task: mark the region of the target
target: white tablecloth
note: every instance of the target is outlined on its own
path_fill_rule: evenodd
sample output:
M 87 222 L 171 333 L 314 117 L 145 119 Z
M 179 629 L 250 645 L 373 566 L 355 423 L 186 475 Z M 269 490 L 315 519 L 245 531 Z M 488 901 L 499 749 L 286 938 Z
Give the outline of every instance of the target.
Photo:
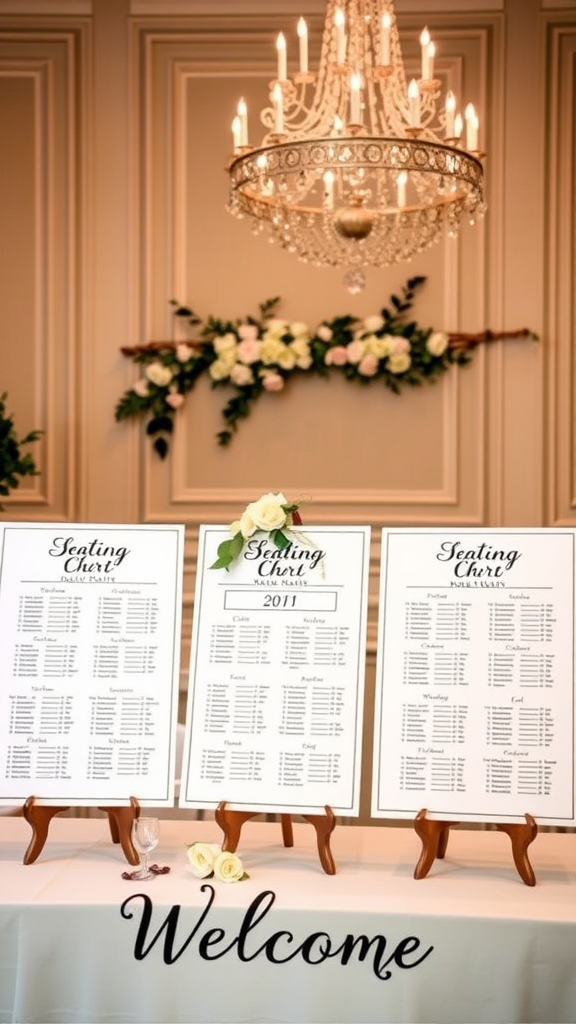
M 161 841 L 153 859 L 172 868 L 170 873 L 145 883 L 124 882 L 120 874 L 128 868 L 119 847 L 110 842 L 107 819 L 53 819 L 44 851 L 33 865 L 23 866 L 22 858 L 32 833 L 24 819 L 0 818 L 0 1022 L 77 1024 L 135 1022 L 308 1022 L 390 1022 L 467 1024 L 576 1022 L 576 835 L 540 834 L 529 850 L 538 885 L 525 887 L 513 867 L 509 838 L 500 833 L 452 830 L 445 861 L 436 861 L 425 880 L 412 879 L 421 844 L 411 829 L 340 827 L 333 833 L 331 845 L 337 868 L 336 876 L 326 875 L 319 865 L 312 826 L 295 823 L 295 848 L 283 849 L 279 825 L 252 820 L 244 825 L 238 851 L 251 878 L 237 884 L 203 883 L 190 874 L 184 844 L 197 839 L 220 842 L 222 834 L 212 821 L 161 821 Z M 151 922 L 142 944 L 143 958 L 135 956 L 145 894 L 151 901 Z

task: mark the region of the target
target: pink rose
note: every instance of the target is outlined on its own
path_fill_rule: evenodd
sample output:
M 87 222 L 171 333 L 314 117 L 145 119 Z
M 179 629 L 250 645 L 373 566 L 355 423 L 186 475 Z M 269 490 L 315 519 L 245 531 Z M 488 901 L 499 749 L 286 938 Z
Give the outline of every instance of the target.
M 373 354 L 369 353 L 363 357 L 358 365 L 358 372 L 362 375 L 368 377 L 374 376 L 378 369 L 378 359 Z
M 258 335 L 258 329 L 257 325 L 253 324 L 246 324 L 248 323 L 239 325 L 237 333 L 241 340 L 256 340 Z
M 262 380 L 264 389 L 269 392 L 278 392 L 282 390 L 284 386 L 284 380 L 282 376 L 273 372 L 263 374 Z
M 170 407 L 174 409 L 178 409 L 184 402 L 184 395 L 178 392 L 170 392 L 166 397 L 166 402 Z
M 347 364 L 348 360 L 347 350 L 345 346 L 338 345 L 340 346 L 335 346 L 327 350 L 325 354 L 324 361 L 326 365 L 342 366 Z
M 262 343 L 255 338 L 247 337 L 242 340 L 238 345 L 236 354 L 239 361 L 245 364 L 251 364 L 259 360 L 260 356 Z

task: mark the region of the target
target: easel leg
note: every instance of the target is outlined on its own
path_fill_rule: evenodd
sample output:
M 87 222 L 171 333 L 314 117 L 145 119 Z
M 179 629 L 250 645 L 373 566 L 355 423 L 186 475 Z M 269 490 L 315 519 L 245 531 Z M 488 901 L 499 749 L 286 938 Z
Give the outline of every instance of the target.
M 325 815 L 304 815 L 304 819 L 314 826 L 316 831 L 318 852 L 321 864 L 325 873 L 332 875 L 336 873 L 335 863 L 330 848 L 330 838 L 331 834 L 334 830 L 336 822 L 334 814 L 330 806 L 325 805 Z
M 335 874 L 336 870 L 330 847 L 330 836 L 335 827 L 336 820 L 332 809 L 326 804 L 324 815 L 303 815 L 304 820 L 312 824 L 316 831 L 318 852 L 322 867 L 327 874 Z M 228 809 L 226 802 L 222 801 L 218 806 L 215 812 L 215 820 L 224 833 L 222 848 L 225 851 L 235 852 L 238 846 L 242 826 L 246 821 L 256 817 L 259 812 L 237 811 Z M 287 814 L 281 814 L 281 824 L 284 847 L 294 847 L 293 830 L 291 817 Z
M 526 824 L 512 824 L 500 823 L 496 824 L 496 829 L 509 835 L 511 840 L 514 863 L 520 876 L 527 886 L 532 886 L 536 884 L 535 875 L 528 857 L 527 849 L 536 837 L 538 831 L 538 827 L 533 816 L 525 814 Z
M 422 842 L 422 852 L 414 872 L 414 879 L 420 879 L 426 877 L 435 859 L 443 859 L 446 852 L 449 836 L 449 829 L 453 822 L 433 821 L 428 819 L 426 809 L 421 809 L 414 820 L 414 828 Z
M 132 827 L 134 820 L 140 816 L 140 806 L 138 800 L 134 797 L 130 797 L 130 806 L 110 807 L 100 807 L 108 816 L 111 838 L 114 843 L 120 843 L 123 852 L 128 863 L 135 866 L 141 862 L 132 841 Z
M 64 806 L 44 806 L 36 804 L 36 797 L 28 797 L 23 807 L 23 815 L 32 828 L 33 834 L 29 845 L 24 855 L 23 862 L 26 865 L 33 863 L 38 857 L 45 845 L 51 820 L 59 813 L 69 809 Z

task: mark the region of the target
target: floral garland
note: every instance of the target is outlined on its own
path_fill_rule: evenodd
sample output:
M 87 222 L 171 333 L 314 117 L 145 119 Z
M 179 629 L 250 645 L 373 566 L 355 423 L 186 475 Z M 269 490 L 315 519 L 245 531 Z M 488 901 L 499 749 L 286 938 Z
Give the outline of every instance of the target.
M 528 330 L 495 333 L 487 331 L 479 335 L 453 334 L 419 327 L 416 322 L 406 320 L 417 290 L 425 283 L 425 277 L 410 277 L 399 295 L 391 295 L 389 308 L 362 319 L 346 315 L 323 321 L 313 333 L 303 322 L 290 322 L 276 317 L 278 297 L 261 304 L 259 319 L 249 316 L 233 322 L 210 317 L 203 323 L 189 308 L 172 301 L 175 316 L 185 319 L 200 335 L 189 342 L 156 342 L 120 350 L 145 372 L 119 399 L 114 415 L 118 421 L 141 415 L 148 415 L 146 430 L 159 457 L 166 457 L 174 424 L 174 416 L 199 378 L 207 373 L 214 388 L 226 386 L 234 392 L 221 411 L 225 426 L 217 435 L 218 444 L 228 446 L 241 419 L 248 416 L 254 403 L 262 394 L 280 392 L 292 377 L 312 372 L 326 379 L 333 370 L 344 375 L 345 379 L 364 385 L 377 380 L 394 393 L 399 393 L 402 386 L 415 386 L 434 381 L 452 365 L 469 363 L 468 349 L 478 343 L 504 337 L 533 336 Z

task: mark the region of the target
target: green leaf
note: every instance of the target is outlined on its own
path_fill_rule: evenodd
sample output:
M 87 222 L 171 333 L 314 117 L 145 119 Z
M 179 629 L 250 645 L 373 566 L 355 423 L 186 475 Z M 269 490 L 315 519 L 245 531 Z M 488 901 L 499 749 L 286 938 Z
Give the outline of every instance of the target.
M 270 537 L 272 542 L 278 549 L 283 550 L 289 546 L 290 542 L 283 532 L 279 529 L 270 532 Z

